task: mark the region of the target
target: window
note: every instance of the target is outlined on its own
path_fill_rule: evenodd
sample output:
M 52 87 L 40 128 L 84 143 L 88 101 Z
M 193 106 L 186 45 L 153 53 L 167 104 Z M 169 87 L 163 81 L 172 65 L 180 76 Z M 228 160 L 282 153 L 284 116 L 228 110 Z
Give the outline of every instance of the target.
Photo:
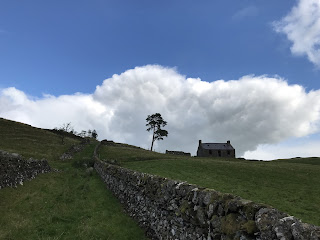
M 230 156 L 230 150 L 228 150 L 227 153 L 228 156 Z
M 218 150 L 218 156 L 221 157 L 221 152 L 222 151 Z
M 212 150 L 209 150 L 209 154 L 212 155 Z

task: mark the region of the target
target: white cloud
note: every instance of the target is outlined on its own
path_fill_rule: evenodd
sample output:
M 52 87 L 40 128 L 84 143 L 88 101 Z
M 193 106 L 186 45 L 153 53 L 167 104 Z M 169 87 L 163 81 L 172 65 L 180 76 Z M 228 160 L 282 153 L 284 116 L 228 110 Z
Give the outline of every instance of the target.
M 248 6 L 246 7 L 241 9 L 236 12 L 232 17 L 234 20 L 240 20 L 247 17 L 253 17 L 258 15 L 259 11 L 259 9 L 255 6 Z
M 304 88 L 298 85 L 290 85 L 284 80 L 278 77 L 258 76 L 245 76 L 237 80 L 227 81 L 221 80 L 208 83 L 195 78 L 188 78 L 178 73 L 175 69 L 151 65 L 129 70 L 119 75 L 114 75 L 97 87 L 94 93 L 85 95 L 81 93 L 56 97 L 47 95 L 40 99 L 32 99 L 22 92 L 14 88 L 8 88 L 1 91 L 0 98 L 0 116 L 40 127 L 53 128 L 70 121 L 77 131 L 95 128 L 98 132 L 101 139 L 105 138 L 149 148 L 151 137 L 145 127 L 147 115 L 159 112 L 168 123 L 169 137 L 155 145 L 157 151 L 170 150 L 181 150 L 195 153 L 199 138 L 206 142 L 223 142 L 230 140 L 236 149 L 238 157 L 243 155 L 245 151 L 254 150 L 261 144 L 274 144 L 289 138 L 306 136 L 318 131 L 320 106 L 320 91 L 306 92 Z
M 310 61 L 318 67 L 320 67 L 320 0 L 299 0 L 298 4 L 292 8 L 291 12 L 281 20 L 274 23 L 274 30 L 280 33 L 284 33 L 287 37 L 292 43 L 291 52 L 296 55 L 306 55 Z
M 271 160 L 280 159 L 300 157 L 313 157 L 318 156 L 319 158 L 320 152 L 319 148 L 320 144 L 320 140 L 308 140 L 303 142 L 299 141 L 295 141 L 288 143 L 284 142 L 284 143 L 269 145 L 259 145 L 257 149 L 253 151 L 249 151 L 244 154 L 244 158 L 248 159 Z
M 46 95 L 41 99 L 33 99 L 21 91 L 11 87 L 12 88 L 2 89 L 0 96 L 0 116 L 10 119 L 27 123 L 35 126 L 49 128 L 60 127 L 63 123 L 72 122 L 79 130 L 91 128 L 100 124 L 95 124 L 95 117 L 102 115 L 100 115 L 104 108 L 100 103 L 94 101 L 91 95 L 78 94 L 70 95 L 64 95 L 57 97 Z

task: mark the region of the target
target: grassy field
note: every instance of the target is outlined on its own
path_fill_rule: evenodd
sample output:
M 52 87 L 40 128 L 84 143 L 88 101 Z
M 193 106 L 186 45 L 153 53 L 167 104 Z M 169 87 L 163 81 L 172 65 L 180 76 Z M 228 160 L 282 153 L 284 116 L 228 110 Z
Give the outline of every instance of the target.
M 0 149 L 9 152 L 15 152 L 20 154 L 27 158 L 32 157 L 38 159 L 44 158 L 50 161 L 58 158 L 63 153 L 73 144 L 79 143 L 80 141 L 76 139 L 70 138 L 66 138 L 64 146 L 61 144 L 61 140 L 59 136 L 55 134 L 45 130 L 37 128 L 32 127 L 28 125 L 0 118 Z
M 152 152 L 137 148 L 104 146 L 100 151 L 100 155 L 101 159 L 114 159 L 122 166 L 135 170 L 184 181 L 220 191 L 235 194 L 243 198 L 270 205 L 299 218 L 306 222 L 320 226 L 320 159 L 316 158 L 304 159 L 300 158 L 267 162 L 257 161 L 249 161 L 234 159 L 217 159 L 173 156 Z
M 135 146 L 124 144 L 122 144 L 116 143 L 115 146 L 102 146 L 99 151 L 99 157 L 101 160 L 105 160 L 110 162 L 114 162 L 120 165 L 121 165 L 125 162 L 130 162 L 150 160 L 160 160 L 164 158 L 164 156 L 168 159 L 181 159 L 181 157 L 172 155 L 164 155 L 156 152 L 152 152 Z
M 37 158 L 42 157 L 49 159 L 49 164 L 61 171 L 45 174 L 41 174 L 31 181 L 26 181 L 23 186 L 15 188 L 5 188 L 0 190 L 0 239 L 117 239 L 146 239 L 143 232 L 133 220 L 124 213 L 122 207 L 115 197 L 105 187 L 99 176 L 94 172 L 87 172 L 82 163 L 90 163 L 94 148 L 98 142 L 94 141 L 81 152 L 75 155 L 73 160 L 62 162 L 57 157 L 76 140 L 72 139 L 66 139 L 66 145 L 62 145 L 60 139 L 52 133 L 25 125 L 0 119 L 0 149 L 21 154 L 25 156 Z M 11 126 L 11 131 L 2 131 Z M 53 147 L 55 150 L 47 150 L 47 147 Z

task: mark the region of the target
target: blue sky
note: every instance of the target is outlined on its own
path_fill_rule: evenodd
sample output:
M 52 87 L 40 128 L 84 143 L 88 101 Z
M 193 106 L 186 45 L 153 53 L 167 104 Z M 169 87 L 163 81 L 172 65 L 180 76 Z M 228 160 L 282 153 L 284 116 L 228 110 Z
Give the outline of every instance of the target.
M 252 74 L 259 75 L 264 74 L 279 75 L 292 83 L 298 83 L 309 89 L 319 89 L 320 72 L 305 58 L 292 56 L 289 41 L 281 34 L 276 33 L 272 27 L 272 22 L 279 20 L 290 11 L 295 2 L 291 0 L 285 1 L 202 1 L 196 3 L 196 1 L 181 1 L 0 1 L 0 51 L 0 78 L 2 87 L 15 86 L 30 94 L 38 96 L 45 92 L 56 95 L 78 92 L 91 92 L 106 78 L 134 67 L 149 64 L 159 64 L 164 66 L 177 67 L 179 72 L 189 77 L 199 77 L 205 81 L 213 81 L 219 79 L 237 79 L 243 75 Z
M 299 10 L 299 6 L 307 5 L 306 0 L 292 1 L 263 0 L 217 1 L 104 1 L 100 0 L 82 1 L 29 1 L 1 0 L 0 5 L 0 89 L 4 90 L 12 87 L 26 95 L 28 99 L 36 102 L 44 100 L 48 94 L 56 98 L 62 95 L 74 96 L 78 92 L 84 95 L 95 95 L 97 86 L 102 86 L 104 80 L 113 78 L 114 74 L 121 74 L 136 67 L 149 65 L 173 68 L 176 73 L 186 78 L 199 78 L 203 82 L 214 82 L 221 79 L 225 81 L 238 80 L 247 75 L 266 75 L 271 78 L 281 79 L 290 86 L 297 84 L 308 94 L 312 90 L 317 91 L 320 87 L 319 41 L 319 33 L 312 34 L 313 42 L 301 39 L 305 33 L 301 24 L 294 25 L 294 31 L 286 29 L 293 21 L 286 22 L 284 18 L 294 12 L 294 6 Z M 262 141 L 257 144 L 277 144 L 298 137 L 317 139 L 318 129 L 301 135 L 286 136 L 274 141 Z M 45 127 L 51 125 L 12 114 L 7 111 L 0 111 L 0 116 L 28 122 Z M 314 5 L 315 11 L 310 14 L 319 22 L 320 0 L 310 0 Z M 297 14 L 290 18 L 310 16 L 306 14 Z M 61 119 L 53 123 L 57 124 L 69 119 Z M 318 120 L 312 120 L 312 125 L 316 124 Z M 144 146 L 144 143 L 133 142 Z M 100 135 L 108 135 L 108 131 Z M 71 117 L 70 122 L 76 122 Z

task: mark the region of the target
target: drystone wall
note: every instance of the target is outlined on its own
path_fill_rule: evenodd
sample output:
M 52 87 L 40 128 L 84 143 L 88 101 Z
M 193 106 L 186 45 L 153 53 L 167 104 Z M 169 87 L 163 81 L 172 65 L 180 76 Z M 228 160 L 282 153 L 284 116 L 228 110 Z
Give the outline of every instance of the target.
M 26 159 L 22 158 L 19 154 L 14 153 L 10 153 L 0 150 L 0 189 L 6 187 L 15 187 L 19 184 L 22 185 L 24 181 L 35 178 L 39 173 L 43 173 L 50 172 L 51 169 L 47 161 L 45 160 Z
M 60 160 L 69 160 L 73 158 L 73 155 L 77 153 L 82 151 L 86 146 L 86 145 L 90 143 L 90 140 L 88 139 L 82 139 L 81 143 L 79 144 L 72 145 L 67 151 L 60 156 Z
M 201 188 L 182 182 L 172 180 L 130 170 L 103 162 L 96 159 L 95 168 L 107 186 L 121 202 L 125 207 L 130 216 L 137 220 L 142 227 L 146 230 L 147 235 L 152 239 L 204 239 L 208 240 L 219 239 L 233 239 L 248 240 L 252 239 L 263 240 L 279 239 L 284 240 L 294 239 L 297 240 L 318 240 L 320 237 L 320 227 L 304 223 L 295 218 L 268 206 L 254 203 L 229 194 L 224 194 L 213 190 Z
M 172 151 L 166 150 L 166 154 L 179 155 L 188 156 L 192 156 L 190 155 L 192 154 L 188 153 L 181 151 Z

